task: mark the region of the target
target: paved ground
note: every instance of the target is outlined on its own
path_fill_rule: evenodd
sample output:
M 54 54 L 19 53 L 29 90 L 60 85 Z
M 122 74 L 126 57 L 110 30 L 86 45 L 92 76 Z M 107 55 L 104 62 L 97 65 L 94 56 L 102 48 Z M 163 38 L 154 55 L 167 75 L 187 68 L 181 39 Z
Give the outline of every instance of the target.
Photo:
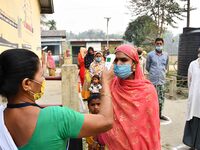
M 168 116 L 171 120 L 171 123 L 167 124 L 166 124 L 162 122 L 161 125 L 161 134 L 162 150 L 188 150 L 188 148 L 182 144 L 182 139 L 185 121 L 186 103 L 188 101 L 184 100 L 166 100 L 164 110 L 164 114 Z M 42 99 L 38 101 L 41 104 L 49 104 L 47 105 L 56 104 L 60 104 L 62 103 L 61 96 L 61 81 L 47 81 L 46 91 L 44 97 L 42 97 Z
M 171 123 L 169 124 L 163 125 L 163 123 L 161 123 L 161 133 L 162 149 L 165 150 L 188 150 L 188 146 L 187 148 L 183 143 L 182 145 L 183 130 L 184 132 L 185 118 L 186 108 L 187 100 L 166 100 L 165 104 L 164 113 L 166 115 L 171 119 Z

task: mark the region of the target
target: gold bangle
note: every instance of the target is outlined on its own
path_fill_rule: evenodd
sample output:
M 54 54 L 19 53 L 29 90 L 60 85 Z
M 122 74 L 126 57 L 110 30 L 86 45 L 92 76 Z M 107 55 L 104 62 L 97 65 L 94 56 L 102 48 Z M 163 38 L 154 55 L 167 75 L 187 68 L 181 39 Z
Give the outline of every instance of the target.
M 109 94 L 102 93 L 101 96 L 107 96 L 112 98 L 113 97 Z

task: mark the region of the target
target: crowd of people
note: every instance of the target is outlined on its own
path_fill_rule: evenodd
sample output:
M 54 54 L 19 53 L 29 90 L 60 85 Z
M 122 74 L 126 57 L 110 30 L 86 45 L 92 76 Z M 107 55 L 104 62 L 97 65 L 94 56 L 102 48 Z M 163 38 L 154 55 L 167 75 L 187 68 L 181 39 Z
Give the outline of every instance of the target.
M 101 84 L 101 80 L 102 72 L 104 68 L 105 63 L 104 58 L 102 52 L 99 51 L 95 52 L 93 48 L 94 47 L 89 47 L 87 52 L 85 48 L 81 47 L 78 56 L 79 75 L 80 77 L 82 88 L 82 96 L 84 100 L 87 100 L 89 97 L 91 93 L 100 93 L 101 88 L 102 88 Z M 80 54 L 84 52 L 84 57 L 79 57 L 83 55 Z
M 159 107 L 157 93 L 153 85 L 150 81 L 146 79 L 147 69 L 145 58 L 142 54 L 144 53 L 141 48 L 137 48 L 133 46 L 129 45 L 121 45 L 116 48 L 115 51 L 116 58 L 115 59 L 113 69 L 115 76 L 112 81 L 110 85 L 113 107 L 114 115 L 114 119 L 113 128 L 107 132 L 99 135 L 95 137 L 90 137 L 88 141 L 89 145 L 89 150 L 93 150 L 91 147 L 102 145 L 106 145 L 110 150 L 119 149 L 119 150 L 126 149 L 156 149 L 154 150 L 161 149 L 160 142 L 160 130 Z M 98 111 L 95 112 L 91 110 L 92 105 L 94 106 L 94 110 L 100 107 L 100 98 L 94 98 L 96 93 L 97 94 L 101 93 L 101 74 L 105 63 L 105 59 L 100 51 L 95 52 L 93 48 L 89 47 L 84 59 L 86 61 L 84 77 L 79 77 L 85 80 L 81 82 L 83 87 L 82 95 L 84 99 L 88 101 L 90 113 L 96 114 Z M 85 95 L 84 96 L 86 89 L 88 94 L 86 98 Z M 80 58 L 78 64 L 81 64 Z M 90 56 L 88 61 L 87 55 Z M 80 71 L 80 76 L 83 75 Z M 81 54 L 82 49 L 81 47 L 80 54 Z M 96 102 L 99 101 L 97 106 Z
M 29 50 L 21 49 L 14 49 L 8 50 L 0 54 L 0 95 L 6 97 L 8 102 L 6 107 L 0 105 L 0 140 L 0 149 L 6 150 L 11 149 L 29 150 L 44 149 L 52 150 L 57 149 L 66 149 L 68 138 L 79 138 L 86 137 L 89 150 L 161 150 L 160 131 L 160 120 L 168 121 L 169 119 L 163 113 L 163 109 L 165 97 L 164 89 L 168 64 L 168 57 L 167 53 L 163 51 L 164 41 L 161 37 L 155 40 L 155 49 L 150 52 L 146 55 L 142 48 L 138 48 L 132 45 L 124 44 L 116 47 L 115 52 L 116 57 L 110 70 L 105 69 L 105 58 L 110 53 L 108 49 L 105 51 L 95 51 L 92 46 L 87 49 L 81 46 L 78 56 L 78 62 L 80 81 L 82 88 L 82 97 L 88 104 L 89 114 L 82 114 L 65 107 L 54 106 L 43 108 L 36 104 L 36 100 L 44 94 L 45 82 L 43 75 L 43 69 L 40 63 L 38 56 Z M 200 49 L 198 59 L 192 62 L 189 67 L 188 74 L 189 94 L 188 111 L 183 140 L 184 143 L 194 149 L 200 149 L 199 124 L 200 112 L 198 108 L 199 104 L 198 97 L 200 96 L 198 86 L 200 82 L 199 78 L 200 72 Z M 49 63 L 47 67 L 53 75 L 55 70 L 53 64 Z M 49 61 L 51 63 L 51 53 L 48 51 Z

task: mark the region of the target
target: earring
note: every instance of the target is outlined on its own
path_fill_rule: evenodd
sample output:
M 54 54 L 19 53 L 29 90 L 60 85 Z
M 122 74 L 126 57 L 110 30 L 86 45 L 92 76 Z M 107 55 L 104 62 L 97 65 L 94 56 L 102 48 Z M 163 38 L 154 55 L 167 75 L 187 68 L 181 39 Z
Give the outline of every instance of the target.
M 133 64 L 133 72 L 137 71 L 136 70 L 136 64 Z

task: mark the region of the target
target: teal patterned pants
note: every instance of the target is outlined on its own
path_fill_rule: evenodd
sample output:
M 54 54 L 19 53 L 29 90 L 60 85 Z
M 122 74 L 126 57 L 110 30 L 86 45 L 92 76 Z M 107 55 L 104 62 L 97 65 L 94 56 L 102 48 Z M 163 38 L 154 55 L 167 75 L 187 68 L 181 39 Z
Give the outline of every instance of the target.
M 164 85 L 154 85 L 156 89 L 158 95 L 159 107 L 159 115 L 161 116 L 162 115 L 162 111 L 164 106 L 165 94 L 165 89 Z

